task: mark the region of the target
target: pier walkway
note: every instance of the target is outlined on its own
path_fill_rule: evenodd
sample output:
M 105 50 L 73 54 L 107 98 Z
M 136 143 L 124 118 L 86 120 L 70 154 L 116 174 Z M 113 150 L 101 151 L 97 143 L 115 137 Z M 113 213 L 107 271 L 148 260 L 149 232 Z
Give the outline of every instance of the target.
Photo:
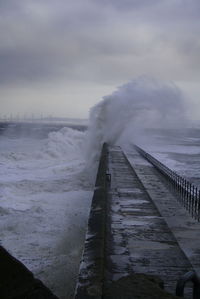
M 195 270 L 200 277 L 200 223 L 193 219 L 186 209 L 185 209 L 176 198 L 180 195 L 173 191 L 173 190 L 163 175 L 159 173 L 155 167 L 144 158 L 133 148 L 130 152 L 126 153 L 129 161 L 137 174 L 138 177 L 142 182 L 146 190 L 151 198 L 153 199 L 154 203 L 162 216 L 165 220 L 168 226 L 175 237 L 179 245 L 184 252 L 187 257 Z
M 159 276 L 164 282 L 165 290 L 172 294 L 175 294 L 176 284 L 179 278 L 187 272 L 193 270 L 193 266 L 198 267 L 199 258 L 195 263 L 197 256 L 192 255 L 192 265 L 185 253 L 189 256 L 189 252 L 180 246 L 177 240 L 177 235 L 182 245 L 186 241 L 183 235 L 183 230 L 178 230 L 178 226 L 180 221 L 176 222 L 176 213 L 180 216 L 185 213 L 176 206 L 176 211 L 172 205 L 171 209 L 166 209 L 165 203 L 167 200 L 169 207 L 172 194 L 168 197 L 169 190 L 161 188 L 161 184 L 165 184 L 155 168 L 134 150 L 127 154 L 129 161 L 119 146 L 113 146 L 108 149 L 104 147 L 101 157 L 94 195 L 88 225 L 88 232 L 86 236 L 85 247 L 80 269 L 75 298 L 107 298 L 106 293 L 113 281 L 134 273 L 140 273 Z M 194 224 L 192 219 L 189 217 L 184 223 L 187 227 Z M 199 227 L 199 223 L 195 228 L 196 234 Z M 177 232 L 177 234 L 172 233 L 172 227 Z M 158 200 L 163 203 L 158 205 Z M 188 250 L 191 245 L 187 244 Z

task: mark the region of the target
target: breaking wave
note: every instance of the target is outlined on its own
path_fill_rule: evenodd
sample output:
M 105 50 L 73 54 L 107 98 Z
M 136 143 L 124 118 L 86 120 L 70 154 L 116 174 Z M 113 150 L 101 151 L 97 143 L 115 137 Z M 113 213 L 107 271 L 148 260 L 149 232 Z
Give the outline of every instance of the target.
M 166 83 L 152 78 L 145 77 L 140 77 L 120 87 L 112 94 L 104 97 L 102 101 L 92 108 L 90 114 L 90 122 L 88 134 L 87 157 L 91 165 L 99 159 L 99 151 L 103 143 L 106 142 L 110 144 L 124 144 L 129 142 L 138 138 L 143 134 L 145 129 L 150 128 L 172 128 L 181 126 L 186 123 L 185 104 L 184 97 L 179 88 L 170 82 Z
M 44 153 L 48 155 L 53 158 L 57 158 L 61 157 L 66 159 L 69 160 L 79 157 L 83 155 L 83 151 L 85 139 L 85 133 L 80 131 L 65 127 L 60 130 L 61 131 L 55 132 L 53 132 L 49 133 L 47 141 L 45 145 Z

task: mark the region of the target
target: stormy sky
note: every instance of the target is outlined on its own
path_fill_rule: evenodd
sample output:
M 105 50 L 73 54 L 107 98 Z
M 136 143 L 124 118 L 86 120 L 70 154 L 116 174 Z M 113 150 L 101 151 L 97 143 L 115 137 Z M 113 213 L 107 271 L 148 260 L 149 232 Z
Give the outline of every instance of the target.
M 0 114 L 36 114 L 87 118 L 90 107 L 97 103 L 103 96 L 114 91 L 116 87 L 142 75 L 153 76 L 160 79 L 173 81 L 187 93 L 190 102 L 188 106 L 194 115 L 194 117 L 198 117 L 197 108 L 200 108 L 200 88 L 199 84 L 200 74 L 200 0 L 53 0 L 0 0 L 0 99 L 1 109 Z

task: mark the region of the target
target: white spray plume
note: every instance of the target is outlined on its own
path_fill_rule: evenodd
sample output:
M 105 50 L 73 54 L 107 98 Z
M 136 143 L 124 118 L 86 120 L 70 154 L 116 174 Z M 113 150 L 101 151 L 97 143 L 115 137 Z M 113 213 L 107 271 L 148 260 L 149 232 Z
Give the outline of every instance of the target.
M 101 147 L 104 142 L 111 144 L 119 143 L 120 141 L 127 142 L 135 136 L 141 134 L 142 130 L 146 128 L 169 128 L 181 126 L 186 122 L 184 103 L 184 98 L 179 88 L 172 83 L 167 83 L 144 76 L 136 79 L 120 87 L 112 94 L 104 97 L 103 100 L 91 109 L 90 118 L 90 123 L 88 131 L 88 148 L 87 152 L 89 160 L 93 162 L 98 160 Z

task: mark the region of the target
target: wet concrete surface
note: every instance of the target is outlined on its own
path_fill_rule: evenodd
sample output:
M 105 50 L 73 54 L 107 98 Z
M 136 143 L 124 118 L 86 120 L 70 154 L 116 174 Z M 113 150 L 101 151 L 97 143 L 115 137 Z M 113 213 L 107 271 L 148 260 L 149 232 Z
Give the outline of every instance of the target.
M 80 268 L 75 297 L 76 299 L 85 298 L 107 298 L 106 292 L 116 287 L 133 276 L 141 274 L 149 276 L 157 277 L 162 280 L 166 291 L 174 295 L 177 281 L 187 272 L 193 270 L 193 267 L 186 255 L 186 251 L 181 248 L 176 236 L 172 232 L 169 219 L 179 233 L 179 239 L 184 230 L 179 228 L 179 222 L 176 213 L 182 217 L 186 213 L 181 209 L 174 210 L 175 203 L 171 203 L 165 183 L 151 164 L 141 157 L 134 151 L 128 154 L 129 161 L 119 146 L 108 147 L 103 149 L 99 167 L 89 219 L 84 251 Z M 191 298 L 191 287 L 186 287 L 185 298 Z M 192 220 L 188 219 L 183 223 L 192 228 L 193 224 Z M 115 298 L 123 298 L 123 289 L 119 288 L 121 296 L 117 297 L 115 292 Z M 146 298 L 141 293 L 139 298 Z M 158 201 L 163 202 L 159 207 Z M 182 243 L 184 243 L 185 235 L 182 239 Z M 144 285 L 144 289 L 149 288 Z M 176 202 L 175 196 L 173 199 Z
M 179 201 L 179 194 L 174 192 L 170 184 L 168 184 L 165 178 L 147 161 L 139 154 L 138 154 L 134 149 L 127 153 L 128 158 L 135 171 L 142 182 L 147 192 L 152 199 L 160 213 L 161 213 L 167 224 L 170 229 L 175 237 L 179 245 L 191 263 L 196 272 L 200 275 L 200 223 L 193 219 Z
M 106 284 L 132 273 L 142 273 L 154 275 L 158 275 L 164 282 L 166 290 L 175 295 L 175 288 L 177 280 L 188 271 L 192 269 L 191 264 L 178 244 L 176 239 L 172 233 L 165 220 L 154 203 L 154 198 L 151 198 L 138 177 L 136 173 L 129 163 L 119 147 L 110 147 L 109 151 L 108 168 L 111 175 L 111 183 L 109 191 L 108 202 L 107 234 L 106 237 L 107 242 L 106 251 Z M 146 167 L 146 162 L 142 161 L 140 168 L 143 173 L 142 183 L 145 176 L 149 176 L 153 167 L 150 166 Z M 159 195 L 162 198 L 161 192 Z

